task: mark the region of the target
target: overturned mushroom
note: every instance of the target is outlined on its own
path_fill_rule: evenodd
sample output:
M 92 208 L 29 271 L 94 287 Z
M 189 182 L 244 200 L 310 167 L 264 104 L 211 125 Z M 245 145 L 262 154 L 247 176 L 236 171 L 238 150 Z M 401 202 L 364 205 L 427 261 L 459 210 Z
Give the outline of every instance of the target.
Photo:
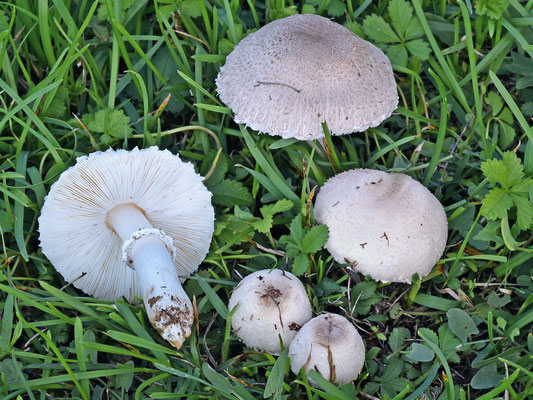
M 411 282 L 412 275 L 416 273 L 421 277 L 427 275 L 443 253 L 447 239 L 447 219 L 443 207 L 427 188 L 407 175 L 387 173 L 382 171 L 366 169 L 354 169 L 339 174 L 331 178 L 324 184 L 316 198 L 314 213 L 317 222 L 327 225 L 330 234 L 325 246 L 338 263 L 351 263 L 354 270 L 378 280 L 388 282 Z
M 336 314 L 323 314 L 312 319 L 304 325 L 294 338 L 289 347 L 289 353 L 291 361 L 291 370 L 297 375 L 302 367 L 307 374 L 312 368 L 330 382 L 341 385 L 356 379 L 363 367 L 365 359 L 365 348 L 361 337 L 353 325 L 345 318 Z M 316 383 L 309 377 L 311 384 Z
M 39 219 L 40 242 L 43 252 L 68 282 L 87 293 L 101 299 L 112 300 L 123 296 L 132 301 L 135 295 L 143 298 L 150 321 L 163 338 L 179 349 L 190 333 L 193 319 L 192 305 L 179 281 L 194 272 L 207 253 L 213 231 L 214 212 L 210 202 L 211 195 L 190 163 L 185 163 L 168 151 L 158 151 L 156 147 L 143 150 L 98 152 L 78 159 L 77 164 L 63 173 L 48 194 Z
M 216 80 L 217 90 L 221 100 L 234 111 L 236 122 L 245 124 L 258 131 L 289 138 L 304 140 L 324 137 L 322 122 L 326 121 L 332 134 L 339 135 L 364 130 L 378 125 L 392 114 L 398 103 L 398 96 L 392 68 L 389 59 L 380 49 L 359 37 L 343 26 L 317 15 L 306 14 L 292 16 L 271 22 L 242 40 L 228 56 Z
M 290 273 L 285 271 L 275 269 L 257 271 L 245 277 L 233 291 L 228 306 L 230 310 L 237 306 L 232 318 L 232 327 L 236 335 L 248 346 L 273 354 L 278 354 L 281 350 L 280 337 L 285 347 L 289 345 L 292 339 L 301 326 L 312 317 L 311 305 L 304 287 L 297 277 Z

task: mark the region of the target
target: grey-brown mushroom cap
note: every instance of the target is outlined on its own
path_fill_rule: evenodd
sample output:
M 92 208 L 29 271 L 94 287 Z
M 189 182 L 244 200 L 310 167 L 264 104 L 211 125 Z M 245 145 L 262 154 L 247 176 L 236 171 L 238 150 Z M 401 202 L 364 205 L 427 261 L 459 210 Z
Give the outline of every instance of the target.
M 435 196 L 419 182 L 404 174 L 394 174 L 376 170 L 364 169 L 353 169 L 330 178 L 324 185 L 317 196 L 314 209 L 315 218 L 320 223 L 328 226 L 329 236 L 325 246 L 338 263 L 352 263 L 354 269 L 377 280 L 388 282 L 411 282 L 413 273 L 418 273 L 420 277 L 427 275 L 443 253 L 447 239 L 447 219 L 443 207 Z
M 317 15 L 307 14 L 292 16 L 271 22 L 242 40 L 228 56 L 216 80 L 217 90 L 221 100 L 234 111 L 235 121 L 246 125 L 260 132 L 305 140 L 323 137 L 322 122 L 326 121 L 332 134 L 339 135 L 364 130 L 378 125 L 392 114 L 398 103 L 398 95 L 391 65 L 385 54 L 372 44 L 360 38 L 343 26 Z
M 123 240 L 106 224 L 107 213 L 119 204 L 132 204 L 139 208 L 155 229 L 161 229 L 173 242 L 173 261 L 180 277 L 187 277 L 195 271 L 208 252 L 214 228 L 214 210 L 211 204 L 211 194 L 203 184 L 201 176 L 196 173 L 192 164 L 184 162 L 176 155 L 167 150 L 158 150 L 155 146 L 148 149 L 127 151 L 123 150 L 98 152 L 77 159 L 77 163 L 64 172 L 52 186 L 41 211 L 39 222 L 40 241 L 43 252 L 65 280 L 87 293 L 101 299 L 110 300 L 123 296 L 131 301 L 135 296 L 142 297 L 141 283 L 136 279 L 136 273 L 123 260 Z

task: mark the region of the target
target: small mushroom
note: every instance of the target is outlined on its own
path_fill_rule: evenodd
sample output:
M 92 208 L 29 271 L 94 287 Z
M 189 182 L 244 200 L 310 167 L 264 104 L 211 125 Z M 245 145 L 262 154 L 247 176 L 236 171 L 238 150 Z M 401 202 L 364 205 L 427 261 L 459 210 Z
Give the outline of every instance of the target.
M 247 346 L 273 354 L 279 354 L 281 350 L 280 341 L 287 347 L 300 327 L 312 317 L 311 305 L 304 287 L 298 278 L 289 272 L 275 269 L 257 271 L 245 277 L 234 290 L 230 298 L 228 307 L 230 310 L 237 306 L 231 321 L 234 332 Z
M 443 207 L 427 188 L 407 175 L 387 173 L 382 171 L 366 169 L 354 169 L 339 174 L 329 179 L 320 190 L 315 203 L 314 214 L 317 221 L 329 228 L 329 236 L 325 246 L 338 263 L 351 263 L 354 270 L 378 280 L 386 282 L 411 282 L 412 275 L 416 273 L 421 277 L 427 275 L 443 253 L 447 239 L 447 219 Z
M 324 137 L 322 122 L 326 121 L 332 134 L 340 135 L 375 127 L 391 115 L 398 103 L 398 95 L 390 61 L 382 51 L 370 43 L 362 39 L 343 26 L 317 15 L 307 14 L 291 16 L 271 22 L 242 40 L 228 56 L 216 80 L 217 90 L 221 100 L 234 111 L 236 122 L 245 124 L 258 131 L 288 138 L 306 140 Z
M 290 345 L 289 350 L 291 369 L 297 375 L 302 367 L 307 374 L 309 370 L 314 370 L 331 382 L 339 386 L 355 380 L 361 371 L 365 360 L 365 348 L 361 337 L 353 325 L 345 318 L 336 314 L 327 313 L 314 318 L 305 324 L 296 335 Z M 310 384 L 316 384 L 310 377 Z
M 179 349 L 186 338 L 190 335 L 193 318 L 192 304 L 181 286 L 180 281 L 195 271 L 207 253 L 214 228 L 214 212 L 210 202 L 211 195 L 190 163 L 185 163 L 168 151 L 160 151 L 155 147 L 144 150 L 109 150 L 78 158 L 77 164 L 64 172 L 50 190 L 39 218 L 40 241 L 43 252 L 68 282 L 87 293 L 101 299 L 112 300 L 123 296 L 132 301 L 135 296 L 143 298 L 150 321 L 163 338 Z

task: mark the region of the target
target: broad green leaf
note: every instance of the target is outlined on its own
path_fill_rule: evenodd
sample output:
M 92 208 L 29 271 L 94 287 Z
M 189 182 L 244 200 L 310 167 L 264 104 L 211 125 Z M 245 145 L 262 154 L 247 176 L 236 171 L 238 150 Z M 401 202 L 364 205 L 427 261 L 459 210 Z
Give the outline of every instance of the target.
M 399 43 L 401 42 L 390 26 L 382 17 L 373 14 L 367 17 L 366 17 L 363 23 L 363 30 L 366 36 L 373 41 L 383 43 Z
M 513 202 L 510 196 L 504 189 L 498 188 L 493 188 L 482 201 L 482 205 L 481 212 L 487 219 L 493 220 L 497 219 L 501 219 L 513 205 Z
M 413 8 L 404 0 L 392 0 L 389 4 L 388 9 L 392 23 L 396 31 L 401 38 L 404 38 L 407 30 L 412 18 Z
M 435 354 L 430 348 L 423 344 L 417 343 L 413 343 L 410 350 L 406 353 L 406 357 L 417 362 L 427 362 L 433 360 Z
M 266 385 L 265 390 L 263 394 L 263 398 L 272 398 L 274 395 L 276 398 L 280 398 L 283 391 L 283 386 L 285 370 L 287 362 L 288 354 L 288 349 L 284 349 L 279 356 L 271 370 Z
M 314 253 L 320 250 L 326 242 L 328 237 L 328 228 L 324 225 L 319 225 L 311 228 L 305 235 L 303 239 L 302 244 L 301 250 L 306 253 Z
M 457 346 L 461 344 L 461 342 L 450 329 L 448 323 L 445 323 L 440 326 L 438 330 L 439 346 L 448 361 L 459 363 L 460 359 L 458 355 L 456 350 Z
M 492 91 L 490 91 L 485 97 L 485 102 L 491 107 L 492 111 L 492 115 L 495 116 L 500 112 L 503 107 L 504 103 L 502 98 L 501 97 L 498 92 Z
M 217 391 L 228 394 L 232 392 L 233 388 L 231 384 L 225 377 L 218 373 L 207 363 L 203 363 L 202 368 L 202 373 L 206 378 L 213 386 Z
M 421 328 L 420 327 L 419 332 L 431 342 L 438 345 L 439 342 L 437 334 L 432 330 L 428 328 Z
M 504 377 L 503 375 L 498 373 L 496 363 L 494 362 L 480 369 L 473 377 L 470 384 L 475 389 L 486 389 L 491 388 L 497 385 Z
M 448 310 L 447 314 L 449 327 L 456 336 L 465 344 L 470 335 L 479 333 L 479 331 L 475 324 L 473 320 L 467 312 L 458 308 L 455 308 Z

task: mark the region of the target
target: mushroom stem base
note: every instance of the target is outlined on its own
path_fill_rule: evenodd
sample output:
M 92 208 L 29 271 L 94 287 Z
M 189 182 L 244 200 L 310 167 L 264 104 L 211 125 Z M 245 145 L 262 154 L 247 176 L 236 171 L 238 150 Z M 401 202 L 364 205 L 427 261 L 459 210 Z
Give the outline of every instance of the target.
M 191 302 L 182 287 L 175 267 L 170 254 L 164 242 L 155 236 L 143 236 L 133 243 L 129 253 L 132 261 L 132 266 L 136 272 L 136 278 L 142 284 L 143 298 L 149 319 L 154 328 L 159 332 L 162 337 L 179 350 L 186 338 L 190 336 L 193 319 L 193 308 Z

